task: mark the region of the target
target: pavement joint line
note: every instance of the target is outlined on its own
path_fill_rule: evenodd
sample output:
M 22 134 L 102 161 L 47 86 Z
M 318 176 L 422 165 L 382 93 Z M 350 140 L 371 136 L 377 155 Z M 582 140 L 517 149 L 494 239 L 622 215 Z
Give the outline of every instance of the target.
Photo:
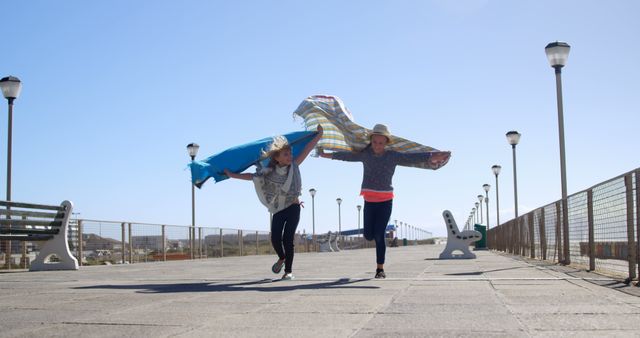
M 253 279 L 231 278 L 201 279 L 164 279 L 160 280 L 152 279 L 136 279 L 135 282 L 143 281 L 150 282 L 154 281 L 163 282 L 176 282 L 180 281 L 191 282 L 199 280 L 203 282 L 250 282 L 263 283 L 278 282 L 290 284 L 295 284 L 296 282 L 313 281 L 333 281 L 356 282 L 362 282 L 373 281 L 377 282 L 394 281 L 489 281 L 512 280 L 521 280 L 525 281 L 530 280 L 574 280 L 597 281 L 616 281 L 613 279 L 604 277 L 600 278 L 576 277 L 421 277 L 417 278 L 405 277 L 388 277 L 384 279 L 366 278 L 332 277 L 297 277 L 292 281 L 282 281 L 279 279 Z M 132 280 L 126 280 L 127 283 Z
M 64 322 L 60 322 L 60 324 L 71 325 L 93 325 L 116 326 L 139 326 L 160 327 L 182 327 L 182 325 L 168 324 L 156 324 L 134 323 L 118 323 L 96 322 L 70 322 L 66 321 Z

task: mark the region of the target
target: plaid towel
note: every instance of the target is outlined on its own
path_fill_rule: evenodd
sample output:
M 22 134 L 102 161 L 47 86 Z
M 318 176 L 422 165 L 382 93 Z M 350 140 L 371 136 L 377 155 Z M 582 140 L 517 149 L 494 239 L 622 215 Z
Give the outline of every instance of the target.
M 324 149 L 334 151 L 359 151 L 365 148 L 369 143 L 369 137 L 371 130 L 354 123 L 352 115 L 344 105 L 340 98 L 334 96 L 314 95 L 305 99 L 294 112 L 294 116 L 302 117 L 307 130 L 316 130 L 318 124 L 322 125 L 324 132 L 322 137 L 317 146 Z M 440 151 L 434 148 L 416 143 L 400 137 L 391 135 L 387 149 L 409 153 Z M 438 169 L 446 164 L 449 158 L 440 164 L 426 162 L 414 163 L 406 166 L 428 169 Z

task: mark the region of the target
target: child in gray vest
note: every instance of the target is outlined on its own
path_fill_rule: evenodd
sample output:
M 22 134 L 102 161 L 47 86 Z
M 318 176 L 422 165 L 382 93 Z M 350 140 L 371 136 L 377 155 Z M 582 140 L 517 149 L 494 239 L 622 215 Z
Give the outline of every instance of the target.
M 301 178 L 299 166 L 315 146 L 322 136 L 323 130 L 320 124 L 317 129 L 318 133 L 305 147 L 297 157 L 293 160 L 291 147 L 284 136 L 275 137 L 268 150 L 263 152 L 263 158 L 270 158 L 269 164 L 264 168 L 258 167 L 256 174 L 238 174 L 225 169 L 224 173 L 231 178 L 253 181 L 260 202 L 273 214 L 271 222 L 271 243 L 278 256 L 278 260 L 272 265 L 272 272 L 278 274 L 284 265 L 285 270 L 282 280 L 293 280 L 292 267 L 294 255 L 294 241 L 295 233 L 300 217 L 300 204 L 298 197 L 301 193 Z

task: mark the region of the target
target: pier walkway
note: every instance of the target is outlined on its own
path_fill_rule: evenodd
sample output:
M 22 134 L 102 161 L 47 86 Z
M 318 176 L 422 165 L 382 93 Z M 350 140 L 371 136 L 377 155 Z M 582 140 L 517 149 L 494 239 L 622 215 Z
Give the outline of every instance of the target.
M 525 261 L 517 257 L 486 251 L 476 251 L 476 260 L 437 260 L 442 244 L 387 248 L 386 280 L 374 280 L 375 249 L 352 250 L 333 253 L 297 253 L 294 265 L 295 281 L 281 281 L 269 270 L 276 256 L 251 256 L 185 261 L 103 266 L 83 266 L 77 271 L 36 272 L 16 271 L 0 273 L 0 337 L 215 337 L 264 337 L 279 336 L 302 337 L 436 336 L 457 337 L 493 337 L 640 336 L 640 287 L 622 285 L 610 278 L 565 267 Z

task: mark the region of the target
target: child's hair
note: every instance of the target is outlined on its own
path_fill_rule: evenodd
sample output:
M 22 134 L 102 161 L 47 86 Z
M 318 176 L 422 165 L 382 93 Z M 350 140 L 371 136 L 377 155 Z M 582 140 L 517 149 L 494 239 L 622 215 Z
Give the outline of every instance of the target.
M 262 151 L 262 158 L 266 159 L 266 157 L 270 159 L 268 167 L 275 167 L 276 163 L 275 157 L 277 157 L 282 151 L 287 149 L 291 151 L 291 147 L 287 139 L 283 136 L 274 136 L 272 142 L 267 149 Z

